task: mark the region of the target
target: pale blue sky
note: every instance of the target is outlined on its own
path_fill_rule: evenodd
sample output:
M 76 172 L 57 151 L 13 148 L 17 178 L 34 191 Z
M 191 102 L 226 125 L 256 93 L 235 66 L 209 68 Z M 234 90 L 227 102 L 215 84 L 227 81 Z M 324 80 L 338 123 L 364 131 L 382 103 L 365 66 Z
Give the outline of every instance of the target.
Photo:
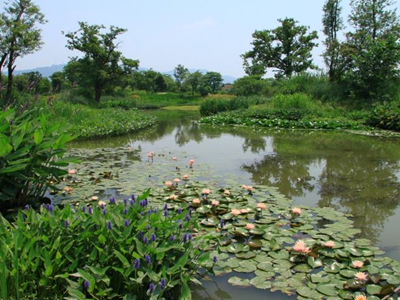
M 55 64 L 66 63 L 74 53 L 65 48 L 66 40 L 61 31 L 75 31 L 78 27 L 78 21 L 85 21 L 91 24 L 113 25 L 128 29 L 126 33 L 119 37 L 122 42 L 120 49 L 126 57 L 140 60 L 140 67 L 164 71 L 172 70 L 177 64 L 182 64 L 189 68 L 204 69 L 221 72 L 223 74 L 239 77 L 244 75 L 240 55 L 251 48 L 252 34 L 255 30 L 272 29 L 278 25 L 277 18 L 291 17 L 314 30 L 318 30 L 320 41 L 323 36 L 321 32 L 322 7 L 325 0 L 249 0 L 245 1 L 231 0 L 155 0 L 151 1 L 121 0 L 36 0 L 49 22 L 43 26 L 44 47 L 39 51 L 17 61 L 17 69 L 27 69 Z M 323 66 L 320 55 L 323 50 L 321 46 L 314 51 L 314 60 L 318 65 Z M 350 11 L 349 4 L 350 0 L 342 0 L 345 20 Z

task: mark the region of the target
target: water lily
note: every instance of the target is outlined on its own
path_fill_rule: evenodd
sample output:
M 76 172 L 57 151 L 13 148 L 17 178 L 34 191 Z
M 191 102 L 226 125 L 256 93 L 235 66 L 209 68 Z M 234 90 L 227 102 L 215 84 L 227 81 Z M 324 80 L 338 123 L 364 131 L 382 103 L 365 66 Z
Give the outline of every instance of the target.
M 203 189 L 202 192 L 202 194 L 207 195 L 211 193 L 212 191 L 209 189 Z
M 359 281 L 367 281 L 368 274 L 364 272 L 359 272 L 355 274 L 355 279 Z
M 189 176 L 185 174 L 185 175 L 182 176 L 183 181 L 184 180 L 188 180 Z
M 190 167 L 192 167 L 195 161 L 194 159 L 190 159 L 189 162 Z
M 200 199 L 197 198 L 192 200 L 192 204 L 196 205 L 197 206 L 201 203 Z
M 241 214 L 241 211 L 237 209 L 232 209 L 231 212 L 232 215 L 237 216 Z
M 172 158 L 173 161 L 177 161 L 177 158 L 175 157 Z
M 165 181 L 165 183 L 164 184 L 168 187 L 170 187 L 174 184 L 170 181 Z
M 352 262 L 352 266 L 355 268 L 360 268 L 364 266 L 364 263 L 362 261 L 356 260 Z
M 211 205 L 216 206 L 217 206 L 221 203 L 220 202 L 216 200 L 212 200 Z
M 71 175 L 75 174 L 76 172 L 77 171 L 73 169 L 69 169 L 71 170 L 68 170 L 68 174 Z
M 173 200 L 175 200 L 179 197 L 177 195 L 173 194 L 171 195 L 170 195 L 168 199 Z
M 246 214 L 249 213 L 249 210 L 246 208 L 242 209 L 240 209 L 240 213 L 242 214 Z
M 71 194 L 73 192 L 73 188 L 66 186 L 65 188 L 64 186 L 64 191 L 68 193 L 69 194 Z
M 253 188 L 252 186 L 246 186 L 246 188 L 245 189 L 250 192 L 254 189 Z
M 247 223 L 245 226 L 246 229 L 251 230 L 255 228 L 255 225 L 250 223 Z
M 310 248 L 306 247 L 306 243 L 302 240 L 298 240 L 295 244 L 293 248 L 293 250 L 300 253 L 304 253 L 306 254 L 310 252 L 311 251 Z
M 230 195 L 230 191 L 229 190 L 225 190 L 224 193 L 225 196 L 229 196 Z
M 367 300 L 367 297 L 364 295 L 357 295 L 355 298 L 355 300 Z
M 335 246 L 335 242 L 333 241 L 328 241 L 323 245 L 326 247 L 330 248 L 334 248 Z
M 175 178 L 174 181 L 177 185 L 180 181 L 180 179 L 179 178 Z
M 257 206 L 255 206 L 259 209 L 263 209 L 262 210 L 267 208 L 267 205 L 264 203 L 257 203 Z
M 104 208 L 106 206 L 106 202 L 102 201 L 99 201 L 98 204 L 99 207 Z
M 301 208 L 293 207 L 295 208 L 292 208 L 291 212 L 295 215 L 300 215 L 302 212 Z
M 97 196 L 92 196 L 91 199 L 92 201 L 96 201 L 100 198 Z

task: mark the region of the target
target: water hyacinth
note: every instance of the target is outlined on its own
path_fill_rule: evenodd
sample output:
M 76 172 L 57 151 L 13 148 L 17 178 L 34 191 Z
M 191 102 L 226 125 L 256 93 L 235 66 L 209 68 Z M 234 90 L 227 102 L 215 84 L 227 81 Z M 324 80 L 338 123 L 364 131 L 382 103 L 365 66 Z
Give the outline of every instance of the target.
M 129 227 L 130 223 L 130 222 L 131 221 L 126 219 L 124 222 L 125 227 Z
M 151 239 L 154 243 L 156 240 L 156 235 L 153 233 L 151 236 Z
M 183 243 L 187 243 L 188 241 L 188 235 L 186 232 L 183 236 L 183 240 L 182 238 L 183 242 Z
M 145 258 L 146 262 L 149 264 L 151 264 L 151 259 L 149 255 L 147 254 L 146 253 Z
M 218 262 L 218 258 L 219 257 L 215 256 L 213 258 L 213 263 L 217 263 Z
M 143 240 L 144 243 L 147 244 L 149 243 L 149 239 L 146 237 L 144 237 Z
M 93 208 L 90 206 L 88 209 L 89 214 L 93 214 Z
M 26 211 L 30 209 L 30 205 L 26 204 L 28 205 L 25 205 L 24 210 L 26 210 Z
M 220 221 L 220 227 L 223 228 L 224 228 L 225 224 L 225 222 L 222 218 Z
M 128 214 L 128 210 L 126 207 L 123 211 L 123 214 L 126 215 Z
M 149 286 L 148 292 L 149 294 L 153 293 L 155 289 L 155 285 L 152 283 L 150 283 Z
M 110 204 L 114 204 L 115 206 L 116 202 L 116 201 L 114 197 L 111 197 L 109 200 Z
M 129 201 L 130 205 L 133 206 L 135 205 L 136 201 L 132 199 L 132 200 Z
M 125 206 L 128 204 L 128 200 L 126 199 L 124 199 L 123 202 Z
M 65 220 L 64 223 L 64 227 L 67 228 L 70 226 L 70 222 L 67 220 Z
M 83 206 L 81 210 L 82 210 L 83 213 L 86 213 L 86 206 Z
M 105 209 L 103 209 L 102 212 L 103 215 L 106 215 L 107 214 L 107 210 Z
M 47 210 L 52 213 L 53 211 L 54 213 L 54 206 L 50 204 L 50 205 L 47 206 Z
M 175 240 L 175 236 L 173 235 L 172 234 L 169 238 L 169 242 L 170 240 L 171 242 Z
M 133 268 L 137 270 L 140 268 L 140 259 L 137 259 L 134 261 Z
M 112 230 L 112 225 L 111 221 L 107 221 L 107 228 L 108 230 Z
M 86 290 L 88 290 L 90 287 L 90 282 L 88 280 L 84 280 L 84 281 L 83 285 Z
M 165 288 L 167 284 L 167 283 L 166 279 L 162 278 L 160 282 L 160 285 L 161 289 L 165 289 Z
M 142 238 L 144 235 L 142 231 L 139 231 L 138 234 L 138 238 L 141 239 L 142 239 Z

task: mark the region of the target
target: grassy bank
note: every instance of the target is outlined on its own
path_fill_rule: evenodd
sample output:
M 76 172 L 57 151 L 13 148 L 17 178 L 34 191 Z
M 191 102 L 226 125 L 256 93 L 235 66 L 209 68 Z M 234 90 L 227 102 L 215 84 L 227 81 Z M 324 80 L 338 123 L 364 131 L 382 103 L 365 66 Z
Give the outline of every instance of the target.
M 119 107 L 103 108 L 99 108 L 87 105 L 67 103 L 55 101 L 53 105 L 41 103 L 40 108 L 50 115 L 52 124 L 69 124 L 71 134 L 79 135 L 79 138 L 95 138 L 120 135 L 133 132 L 149 127 L 155 123 L 155 118 L 150 116 L 145 115 L 136 110 L 131 109 L 127 110 Z

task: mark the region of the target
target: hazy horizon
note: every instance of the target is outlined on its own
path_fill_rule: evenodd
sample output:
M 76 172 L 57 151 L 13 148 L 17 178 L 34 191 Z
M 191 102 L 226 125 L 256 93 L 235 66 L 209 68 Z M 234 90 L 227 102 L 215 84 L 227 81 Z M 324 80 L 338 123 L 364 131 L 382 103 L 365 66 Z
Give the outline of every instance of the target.
M 251 49 L 252 33 L 256 30 L 272 29 L 278 26 L 278 18 L 292 17 L 302 25 L 310 26 L 310 30 L 317 30 L 319 37 L 319 47 L 313 50 L 314 63 L 320 67 L 324 67 L 321 55 L 323 51 L 322 14 L 322 8 L 325 0 L 315 1 L 312 5 L 296 0 L 283 0 L 278 2 L 257 0 L 247 2 L 222 0 L 215 2 L 208 0 L 185 1 L 177 0 L 172 3 L 164 1 L 144 2 L 120 0 L 112 4 L 107 0 L 90 1 L 61 1 L 35 0 L 49 22 L 42 26 L 44 44 L 41 50 L 16 61 L 17 71 L 67 63 L 69 58 L 79 54 L 66 49 L 66 39 L 60 31 L 68 32 L 78 30 L 78 20 L 93 24 L 103 24 L 108 28 L 111 24 L 129 30 L 120 36 L 121 45 L 119 49 L 127 58 L 140 59 L 140 68 L 152 68 L 159 71 L 169 71 L 181 64 L 190 69 L 205 69 L 236 77 L 244 76 L 240 55 Z M 350 11 L 349 0 L 342 0 L 343 16 L 345 22 Z

